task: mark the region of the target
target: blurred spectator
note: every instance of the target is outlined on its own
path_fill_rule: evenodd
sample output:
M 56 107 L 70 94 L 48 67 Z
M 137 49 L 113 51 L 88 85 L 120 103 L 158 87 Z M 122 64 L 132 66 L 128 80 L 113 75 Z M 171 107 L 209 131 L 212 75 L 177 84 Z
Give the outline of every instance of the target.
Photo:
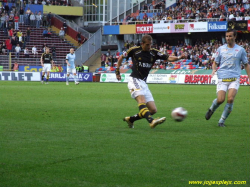
M 32 48 L 32 52 L 34 58 L 35 57 L 38 55 L 38 52 L 36 47 L 35 44 Z
M 5 42 L 7 51 L 7 55 L 9 55 L 9 51 L 10 53 L 12 49 L 11 39 L 7 39 Z
M 65 21 L 64 20 L 63 27 L 65 35 L 67 32 L 67 27 L 68 27 Z
M 18 71 L 19 67 L 18 63 L 16 61 L 12 66 L 12 71 Z
M 18 30 L 19 28 L 19 18 L 17 14 L 16 14 L 14 18 L 15 26 L 15 30 Z
M 43 27 L 47 27 L 47 15 L 45 14 L 43 14 L 42 19 L 42 25 Z
M 48 27 L 51 27 L 51 23 L 52 15 L 50 11 L 48 15 L 47 14 Z
M 77 42 L 78 40 L 78 45 L 81 45 L 81 39 L 82 41 L 81 37 L 81 33 L 79 31 L 76 36 Z
M 61 29 L 59 32 L 59 37 L 63 40 L 64 40 L 65 32 L 62 26 Z
M 48 31 L 46 27 L 43 31 L 42 35 L 44 35 L 42 36 L 46 38 L 49 37 L 48 34 L 49 36 Z
M 19 58 L 20 52 L 21 52 L 21 48 L 18 43 L 17 46 L 15 48 L 15 54 L 16 56 L 14 57 Z
M 30 40 L 31 31 L 29 27 L 28 27 L 26 31 L 27 38 L 27 42 L 31 41 Z
M 24 49 L 24 54 L 25 58 L 29 58 L 29 51 L 27 47 Z
M 32 27 L 36 27 L 36 17 L 33 12 L 32 12 L 30 16 L 30 26 Z
M 40 28 L 40 26 L 42 18 L 41 11 L 39 11 L 39 12 L 36 16 L 36 28 Z
M 54 44 L 52 44 L 51 50 L 53 58 L 54 59 L 56 59 L 56 46 L 55 48 Z

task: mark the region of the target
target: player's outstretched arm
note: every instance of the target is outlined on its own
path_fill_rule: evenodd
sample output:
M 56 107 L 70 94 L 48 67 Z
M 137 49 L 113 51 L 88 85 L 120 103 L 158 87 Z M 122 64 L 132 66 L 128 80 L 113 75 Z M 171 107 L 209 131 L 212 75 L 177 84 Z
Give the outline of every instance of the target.
M 182 54 L 182 55 L 178 57 L 174 56 L 169 56 L 168 59 L 169 62 L 173 62 L 181 59 L 186 59 L 187 58 L 185 54 Z
M 123 55 L 121 55 L 118 60 L 117 64 L 116 71 L 115 70 L 117 80 L 121 80 L 120 72 L 120 68 L 123 58 L 124 58 Z

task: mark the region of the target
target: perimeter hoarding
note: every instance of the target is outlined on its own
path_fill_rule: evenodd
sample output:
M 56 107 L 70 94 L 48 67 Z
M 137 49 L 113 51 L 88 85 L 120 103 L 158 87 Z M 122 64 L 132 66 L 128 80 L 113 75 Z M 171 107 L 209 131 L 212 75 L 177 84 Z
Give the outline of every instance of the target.
M 151 83 L 170 84 L 189 84 L 208 85 L 215 85 L 219 82 L 218 81 L 217 75 L 212 76 L 208 74 L 149 74 L 147 79 L 147 83 Z M 116 75 L 113 73 L 104 73 L 102 74 L 101 75 L 100 82 L 120 82 L 127 83 L 129 79 L 130 75 L 131 74 L 121 74 L 121 81 L 116 80 Z M 240 80 L 240 85 L 249 85 L 248 75 L 241 75 Z
M 153 24 L 137 24 L 136 27 L 136 33 L 139 34 L 149 33 L 153 33 Z
M 50 75 L 49 81 L 64 82 L 66 81 L 66 75 L 68 74 L 61 72 L 63 73 L 55 72 L 51 72 Z M 77 78 L 78 82 L 92 82 L 93 80 L 93 74 L 91 73 L 77 73 Z M 70 81 L 74 81 L 74 79 L 72 75 L 70 75 L 69 80 Z
M 3 81 L 40 81 L 41 79 L 40 73 L 38 72 L 0 72 L 0 80 Z
M 187 31 L 192 32 L 207 32 L 208 30 L 208 26 L 207 22 L 190 22 L 189 24 L 188 22 L 189 30 Z
M 222 21 L 220 22 L 208 22 L 208 32 L 223 32 L 227 31 L 227 23 L 226 21 Z
M 171 33 L 187 33 L 189 31 L 189 27 L 188 23 L 171 23 L 170 25 L 170 29 Z
M 161 23 L 159 24 L 153 24 L 153 33 L 170 33 L 170 23 L 166 23 L 162 24 Z
M 118 26 L 121 28 L 119 28 L 120 34 L 135 34 L 136 32 L 136 25 L 122 25 Z

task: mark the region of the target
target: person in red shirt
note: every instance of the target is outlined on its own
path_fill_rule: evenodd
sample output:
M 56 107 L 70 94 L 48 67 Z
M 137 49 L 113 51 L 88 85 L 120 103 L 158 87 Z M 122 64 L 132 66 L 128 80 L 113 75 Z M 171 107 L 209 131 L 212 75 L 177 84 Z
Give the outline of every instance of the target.
M 146 13 L 144 13 L 143 20 L 146 21 L 148 20 L 148 17 Z
M 14 18 L 15 30 L 19 30 L 19 18 L 17 14 L 14 16 Z
M 13 30 L 15 29 L 11 28 L 8 32 L 8 36 L 11 38 L 13 35 Z
M 5 42 L 7 50 L 7 55 L 9 55 L 9 52 L 12 50 L 12 46 L 10 38 L 9 40 L 8 38 Z

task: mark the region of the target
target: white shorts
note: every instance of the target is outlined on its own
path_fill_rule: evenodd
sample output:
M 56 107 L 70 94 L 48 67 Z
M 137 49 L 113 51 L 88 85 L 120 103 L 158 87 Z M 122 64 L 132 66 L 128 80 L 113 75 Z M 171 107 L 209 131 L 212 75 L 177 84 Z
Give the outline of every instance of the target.
M 240 78 L 236 79 L 236 81 L 228 82 L 223 82 L 222 79 L 218 79 L 217 88 L 217 94 L 218 92 L 219 91 L 223 91 L 228 92 L 226 91 L 232 88 L 236 89 L 237 90 L 238 90 L 240 85 L 240 80 L 238 79 Z
M 145 97 L 146 103 L 150 101 L 154 101 L 154 99 L 152 95 L 150 90 L 149 90 L 148 86 L 145 81 L 142 80 L 137 78 L 129 77 L 128 86 L 129 92 L 130 90 L 131 96 L 134 100 L 137 96 L 142 95 Z
M 76 73 L 76 69 L 74 68 L 67 67 L 67 74 L 73 73 L 74 75 Z
M 51 64 L 44 64 L 42 71 L 43 72 L 50 72 L 51 70 Z

